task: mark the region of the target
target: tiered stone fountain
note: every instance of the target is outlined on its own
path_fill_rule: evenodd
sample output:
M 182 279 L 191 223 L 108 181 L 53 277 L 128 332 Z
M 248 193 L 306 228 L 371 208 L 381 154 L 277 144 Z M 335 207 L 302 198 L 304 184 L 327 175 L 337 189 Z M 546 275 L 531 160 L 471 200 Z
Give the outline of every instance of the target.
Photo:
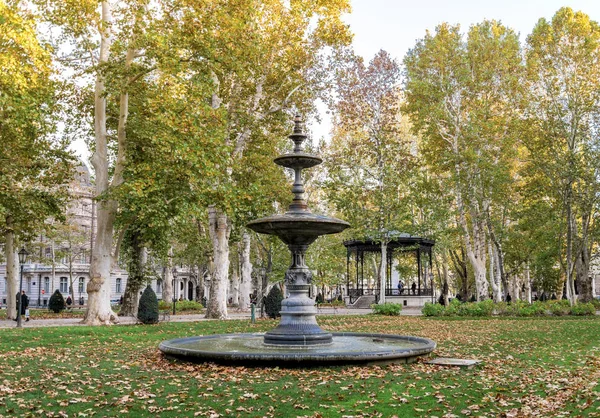
M 293 153 L 277 157 L 274 163 L 294 170 L 295 177 L 292 189 L 294 198 L 285 214 L 271 216 L 251 221 L 247 226 L 259 233 L 275 235 L 288 245 L 292 256 L 292 262 L 285 275 L 285 284 L 290 296 L 282 301 L 281 320 L 277 327 L 263 334 L 228 334 L 185 338 L 161 342 L 159 347 L 165 354 L 192 361 L 212 361 L 226 363 L 280 365 L 331 364 L 388 361 L 409 362 L 417 357 L 431 352 L 436 347 L 434 342 L 424 338 L 383 334 L 330 333 L 321 329 L 316 322 L 316 308 L 314 300 L 308 297 L 313 273 L 305 263 L 305 253 L 309 246 L 321 235 L 338 233 L 351 226 L 346 222 L 338 219 L 311 213 L 305 200 L 302 170 L 321 164 L 322 158 L 304 152 L 302 145 L 306 137 L 303 131 L 301 118 L 297 116 L 293 133 L 289 137 L 294 143 Z

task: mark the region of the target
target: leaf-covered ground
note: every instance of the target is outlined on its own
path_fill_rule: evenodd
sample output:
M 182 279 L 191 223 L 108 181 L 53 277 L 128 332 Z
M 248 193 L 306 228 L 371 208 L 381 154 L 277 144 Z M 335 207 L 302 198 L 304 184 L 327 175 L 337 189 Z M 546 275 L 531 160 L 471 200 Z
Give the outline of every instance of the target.
M 209 364 L 189 364 L 165 359 L 156 347 L 160 341 L 177 337 L 232 332 L 256 332 L 272 328 L 276 321 L 259 321 L 255 326 L 246 321 L 217 321 L 193 323 L 167 323 L 153 326 L 81 327 L 0 330 L 0 416 L 129 416 L 252 417 L 368 417 L 540 416 L 579 416 L 600 417 L 600 318 L 482 319 L 428 319 L 419 317 L 331 316 L 318 319 L 325 329 L 406 334 L 427 337 L 438 342 L 435 355 L 482 359 L 484 365 L 471 369 L 444 368 L 423 363 L 369 367 L 355 366 L 301 370 L 228 367 Z

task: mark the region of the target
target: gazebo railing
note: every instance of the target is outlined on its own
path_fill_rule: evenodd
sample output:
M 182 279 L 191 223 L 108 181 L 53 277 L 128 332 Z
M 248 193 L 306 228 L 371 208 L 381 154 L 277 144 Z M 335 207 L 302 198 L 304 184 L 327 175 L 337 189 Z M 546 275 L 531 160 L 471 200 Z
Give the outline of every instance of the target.
M 386 296 L 432 296 L 433 292 L 432 288 L 425 288 L 417 289 L 413 292 L 411 288 L 405 288 L 401 291 L 396 288 L 386 288 Z

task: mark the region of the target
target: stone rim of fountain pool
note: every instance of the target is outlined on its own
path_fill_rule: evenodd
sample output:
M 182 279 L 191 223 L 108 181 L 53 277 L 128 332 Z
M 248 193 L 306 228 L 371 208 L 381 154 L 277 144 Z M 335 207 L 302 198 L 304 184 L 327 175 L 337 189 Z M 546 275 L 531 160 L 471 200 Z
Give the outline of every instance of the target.
M 220 334 L 176 339 L 162 342 L 158 348 L 167 355 L 195 362 L 214 362 L 245 365 L 254 364 L 280 366 L 310 365 L 314 364 L 323 365 L 382 362 L 412 362 L 418 357 L 432 352 L 436 346 L 435 342 L 425 338 L 397 335 L 343 332 L 331 333 L 320 328 L 316 320 L 317 311 L 314 300 L 309 297 L 309 291 L 312 281 L 312 272 L 305 263 L 305 254 L 310 244 L 322 235 L 338 233 L 350 226 L 346 221 L 311 213 L 305 198 L 301 170 L 321 164 L 322 158 L 304 152 L 302 145 L 307 136 L 303 133 L 302 119 L 296 115 L 293 133 L 289 137 L 294 143 L 293 153 L 276 157 L 274 163 L 294 170 L 293 199 L 286 213 L 253 220 L 246 225 L 258 233 L 275 235 L 288 245 L 293 260 L 285 275 L 286 288 L 290 295 L 282 301 L 280 324 L 266 333 L 246 334 Z
M 221 364 L 274 366 L 336 365 L 387 362 L 398 363 L 411 363 L 418 357 L 428 354 L 435 349 L 436 343 L 426 338 L 396 335 L 369 333 L 340 332 L 332 334 L 335 342 L 333 345 L 292 346 L 288 345 L 259 345 L 265 333 L 220 334 L 182 338 L 162 342 L 158 348 L 168 356 L 193 362 L 213 362 Z M 207 350 L 202 347 L 216 340 L 221 344 L 212 350 Z M 240 350 L 240 342 L 248 347 L 256 350 Z M 230 345 L 230 350 L 222 351 L 222 345 Z M 353 344 L 357 347 L 351 350 L 348 346 Z M 192 348 L 195 343 L 198 348 Z

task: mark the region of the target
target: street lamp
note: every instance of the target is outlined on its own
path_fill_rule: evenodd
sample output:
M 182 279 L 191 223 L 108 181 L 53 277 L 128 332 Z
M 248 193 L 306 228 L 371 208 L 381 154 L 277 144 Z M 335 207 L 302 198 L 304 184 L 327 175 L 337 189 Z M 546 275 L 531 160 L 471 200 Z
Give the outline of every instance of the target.
M 23 300 L 22 295 L 23 273 L 23 268 L 29 254 L 24 247 L 18 252 L 18 257 L 20 265 L 20 284 L 19 291 L 17 297 L 17 327 L 21 328 L 22 326 L 21 305 Z
M 173 315 L 177 314 L 176 313 L 176 288 L 177 282 L 176 278 L 177 276 L 177 272 L 176 268 L 173 268 L 172 273 L 173 271 L 173 280 L 172 284 L 173 298 Z

